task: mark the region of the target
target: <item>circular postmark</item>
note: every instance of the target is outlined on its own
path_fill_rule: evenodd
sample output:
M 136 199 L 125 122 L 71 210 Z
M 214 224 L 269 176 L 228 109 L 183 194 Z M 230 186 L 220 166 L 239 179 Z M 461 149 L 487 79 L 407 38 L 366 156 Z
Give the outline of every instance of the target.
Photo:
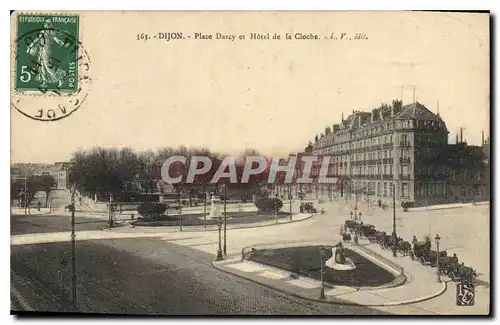
M 91 82 L 90 71 L 91 66 L 89 55 L 78 39 L 78 24 L 76 24 L 76 33 L 69 29 L 57 28 L 51 23 L 50 17 L 43 17 L 43 27 L 20 30 L 21 21 L 18 25 L 18 36 L 13 45 L 12 51 L 14 60 L 13 64 L 14 70 L 12 74 L 11 99 L 11 106 L 25 116 L 38 121 L 55 121 L 67 117 L 73 113 L 80 107 L 87 97 Z

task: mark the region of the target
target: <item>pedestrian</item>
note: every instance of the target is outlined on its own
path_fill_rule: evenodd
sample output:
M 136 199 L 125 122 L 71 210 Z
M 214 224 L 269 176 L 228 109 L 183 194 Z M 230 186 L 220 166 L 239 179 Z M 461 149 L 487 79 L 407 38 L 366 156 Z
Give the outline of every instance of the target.
M 41 207 L 41 203 L 39 200 L 37 205 L 38 211 L 40 211 Z

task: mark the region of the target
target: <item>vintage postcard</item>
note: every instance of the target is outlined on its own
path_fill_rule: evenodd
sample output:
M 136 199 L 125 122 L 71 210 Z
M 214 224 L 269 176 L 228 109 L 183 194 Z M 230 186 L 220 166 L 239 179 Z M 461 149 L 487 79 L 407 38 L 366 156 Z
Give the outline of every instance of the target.
M 16 11 L 11 14 L 11 284 L 11 314 L 50 313 L 157 315 L 489 315 L 491 298 L 490 221 L 490 14 L 466 12 L 224 12 Z

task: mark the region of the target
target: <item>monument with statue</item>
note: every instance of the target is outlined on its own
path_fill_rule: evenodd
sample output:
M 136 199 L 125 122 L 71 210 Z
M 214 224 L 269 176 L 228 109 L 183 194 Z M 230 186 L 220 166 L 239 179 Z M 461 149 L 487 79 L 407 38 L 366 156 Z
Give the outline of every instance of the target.
M 336 270 L 342 270 L 346 271 L 355 269 L 356 266 L 351 259 L 345 256 L 345 248 L 340 241 L 338 244 L 332 247 L 332 257 L 325 262 L 325 266 Z

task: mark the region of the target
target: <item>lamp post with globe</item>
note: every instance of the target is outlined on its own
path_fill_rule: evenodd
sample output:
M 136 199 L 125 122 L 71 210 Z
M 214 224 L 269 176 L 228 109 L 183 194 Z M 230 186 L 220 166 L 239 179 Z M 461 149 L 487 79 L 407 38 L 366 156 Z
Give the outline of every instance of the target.
M 218 244 L 218 248 L 216 260 L 218 261 L 223 260 L 222 248 L 221 244 L 222 238 L 221 239 L 222 222 L 222 218 L 220 214 L 219 215 L 217 221 L 218 231 L 219 239 Z
M 440 237 L 438 233 L 435 238 L 435 240 L 437 248 L 437 258 L 436 262 L 437 276 L 437 282 L 439 283 L 441 282 L 440 273 L 440 254 L 439 249 Z

